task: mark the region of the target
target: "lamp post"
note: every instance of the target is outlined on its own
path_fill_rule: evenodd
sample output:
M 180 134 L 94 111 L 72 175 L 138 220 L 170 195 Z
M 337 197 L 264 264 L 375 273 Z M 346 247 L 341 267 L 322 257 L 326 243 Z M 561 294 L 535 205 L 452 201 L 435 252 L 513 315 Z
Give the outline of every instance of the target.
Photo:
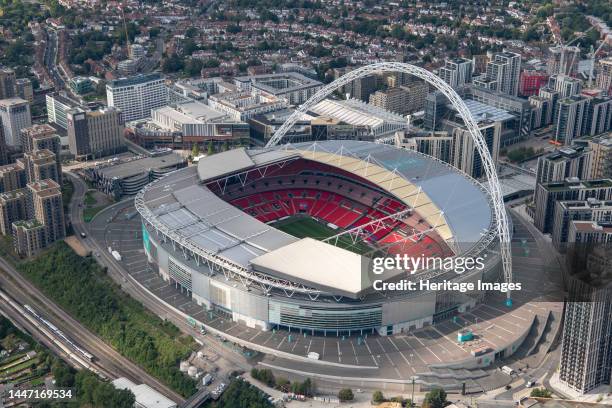
M 412 389 L 411 404 L 411 408 L 415 406 L 414 402 L 414 398 L 415 382 L 418 378 L 418 376 L 412 376 L 410 377 L 412 384 Z

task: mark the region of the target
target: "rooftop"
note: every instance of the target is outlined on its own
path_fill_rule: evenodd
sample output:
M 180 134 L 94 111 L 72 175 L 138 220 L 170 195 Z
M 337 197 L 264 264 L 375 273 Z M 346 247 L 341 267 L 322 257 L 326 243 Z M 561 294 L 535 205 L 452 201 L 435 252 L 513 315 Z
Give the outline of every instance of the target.
M 142 84 L 147 82 L 159 80 L 164 79 L 160 73 L 150 73 L 148 74 L 141 74 L 133 76 L 126 78 L 121 78 L 116 80 L 110 81 L 107 85 L 110 89 L 129 86 Z
M 11 97 L 13 98 L 1 99 L 0 102 L 0 106 L 8 108 L 16 106 L 20 106 L 25 104 L 29 104 L 28 101 L 18 97 Z
M 128 178 L 142 173 L 151 169 L 161 169 L 177 165 L 185 161 L 185 159 L 177 153 L 173 152 L 152 157 L 146 157 L 138 158 L 127 161 L 122 161 L 114 162 L 108 165 L 99 166 L 95 170 L 105 178 L 112 178 L 116 177 L 122 179 Z

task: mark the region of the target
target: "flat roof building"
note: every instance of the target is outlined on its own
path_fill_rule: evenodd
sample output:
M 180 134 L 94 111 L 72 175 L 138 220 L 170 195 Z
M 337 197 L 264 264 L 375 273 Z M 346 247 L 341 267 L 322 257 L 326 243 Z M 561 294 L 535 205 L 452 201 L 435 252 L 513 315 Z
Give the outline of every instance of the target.
M 169 94 L 166 86 L 164 77 L 158 73 L 152 73 L 150 74 L 142 74 L 112 81 L 106 84 L 107 100 L 109 107 L 115 107 L 121 111 L 125 122 L 151 117 L 151 111 L 166 105 L 169 101 Z
M 20 98 L 14 97 L 12 98 L 0 100 L 0 118 L 4 136 L 5 144 L 12 146 L 20 146 L 21 142 L 20 137 L 20 133 L 21 129 L 31 126 L 31 116 L 29 102 Z

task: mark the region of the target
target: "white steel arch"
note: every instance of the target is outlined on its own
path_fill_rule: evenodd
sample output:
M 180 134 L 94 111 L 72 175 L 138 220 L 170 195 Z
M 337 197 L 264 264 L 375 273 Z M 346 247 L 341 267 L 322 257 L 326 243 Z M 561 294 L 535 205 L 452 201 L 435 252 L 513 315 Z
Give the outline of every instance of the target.
M 422 68 L 410 64 L 397 62 L 380 62 L 358 68 L 346 74 L 334 81 L 324 86 L 294 112 L 274 134 L 265 147 L 271 147 L 277 145 L 292 126 L 300 119 L 301 115 L 339 88 L 357 79 L 380 72 L 399 72 L 413 75 L 424 80 L 442 92 L 460 114 L 481 157 L 488 180 L 488 188 L 493 204 L 496 222 L 496 228 L 500 243 L 503 270 L 506 283 L 512 283 L 512 266 L 509 225 L 503 201 L 503 196 L 497 175 L 496 168 L 485 141 L 475 121 L 466 105 L 453 88 L 436 75 Z M 506 293 L 511 306 L 510 290 Z

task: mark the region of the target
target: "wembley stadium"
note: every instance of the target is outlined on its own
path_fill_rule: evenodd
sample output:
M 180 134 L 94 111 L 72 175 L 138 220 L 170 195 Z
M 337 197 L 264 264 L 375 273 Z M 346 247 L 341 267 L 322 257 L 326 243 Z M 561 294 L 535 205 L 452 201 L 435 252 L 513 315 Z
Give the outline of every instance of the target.
M 504 278 L 495 227 L 495 215 L 489 193 L 482 184 L 447 164 L 417 152 L 377 143 L 337 140 L 295 144 L 263 149 L 237 149 L 202 158 L 197 165 L 175 171 L 148 185 L 135 198 L 136 207 L 142 218 L 143 241 L 149 264 L 164 278 L 189 293 L 198 304 L 248 326 L 267 330 L 278 328 L 337 335 L 377 331 L 381 335 L 396 334 L 423 327 L 474 307 L 485 295 L 440 291 L 403 291 L 383 292 L 374 290 L 368 266 L 372 257 L 403 255 L 433 257 L 473 256 L 485 258 L 485 268 L 460 274 L 442 270 L 421 270 L 414 277 L 438 280 L 499 282 Z M 405 276 L 404 272 L 384 277 L 390 281 Z

